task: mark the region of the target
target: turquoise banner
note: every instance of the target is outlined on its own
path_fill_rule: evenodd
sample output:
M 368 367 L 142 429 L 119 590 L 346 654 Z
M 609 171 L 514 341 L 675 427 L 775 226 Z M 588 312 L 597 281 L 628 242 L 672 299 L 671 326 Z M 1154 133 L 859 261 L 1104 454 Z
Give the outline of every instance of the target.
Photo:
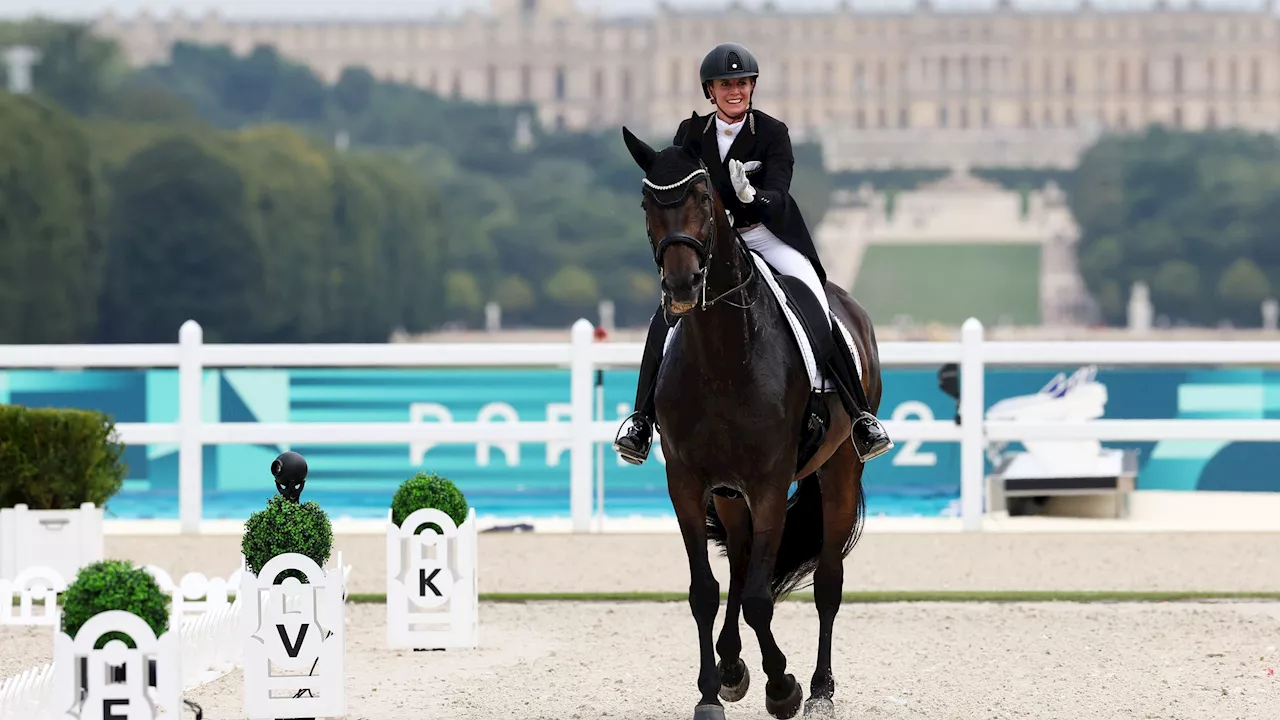
M 362 445 L 281 447 L 268 445 L 208 446 L 204 450 L 205 518 L 244 519 L 275 491 L 268 464 L 280 452 L 289 448 L 306 456 L 311 470 L 303 498 L 318 500 L 333 517 L 382 518 L 398 484 L 418 471 L 433 471 L 454 479 L 482 517 L 568 517 L 569 451 L 537 442 L 510 445 L 449 444 L 436 446 Z M 447 370 L 256 369 L 206 371 L 204 378 L 205 421 L 237 422 L 391 422 L 492 421 L 568 419 L 569 379 L 568 371 L 467 369 Z M 1280 371 L 1258 370 L 1102 369 L 1096 375 L 1109 391 L 1106 418 L 1280 418 Z M 173 370 L 19 371 L 0 372 L 0 402 L 32 406 L 93 408 L 111 414 L 117 422 L 175 422 L 177 418 L 177 373 Z M 1153 443 L 1107 443 L 1112 447 L 1136 447 L 1140 452 L 1139 489 L 1280 491 L 1280 448 L 1274 443 L 1178 441 Z M 870 515 L 954 515 L 959 497 L 958 443 L 899 441 L 897 449 L 871 463 L 864 478 Z M 108 505 L 108 518 L 177 518 L 177 445 L 130 446 L 125 456 L 130 469 L 127 485 Z M 663 466 L 655 457 L 641 467 L 627 465 L 604 447 L 605 512 L 612 516 L 670 516 Z M 938 389 L 936 370 L 888 369 L 880 417 L 887 419 L 954 419 L 956 403 Z M 988 407 L 1001 399 L 1038 392 L 1057 372 L 1073 372 L 1076 367 L 989 370 L 985 380 Z M 604 414 L 610 420 L 625 418 L 634 395 L 635 371 L 603 372 Z

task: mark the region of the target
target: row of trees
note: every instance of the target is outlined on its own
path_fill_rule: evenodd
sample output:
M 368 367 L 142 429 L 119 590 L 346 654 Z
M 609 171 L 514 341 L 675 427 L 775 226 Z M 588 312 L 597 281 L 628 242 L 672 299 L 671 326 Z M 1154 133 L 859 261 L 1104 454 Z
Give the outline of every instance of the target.
M 1062 186 L 1081 234 L 1077 264 L 1087 288 L 1097 301 L 1105 324 L 1125 324 L 1131 287 L 1138 281 L 1147 283 L 1155 309 L 1174 320 L 1196 325 L 1213 325 L 1226 320 L 1237 326 L 1259 326 L 1262 301 L 1280 294 L 1280 145 L 1275 135 L 1225 129 L 1196 132 L 1153 126 L 1142 133 L 1106 135 L 1084 153 L 1075 169 L 1066 171 L 1031 168 L 975 168 L 972 173 L 1024 193 L 1051 180 Z M 945 168 L 835 173 L 833 180 L 838 187 L 855 187 L 865 180 L 893 194 L 945 176 Z
M 613 299 L 621 323 L 646 321 L 657 301 L 657 282 L 638 205 L 639 175 L 616 130 L 597 133 L 548 132 L 539 126 L 533 106 L 493 106 L 450 100 L 414 87 L 376 80 L 362 68 L 347 68 L 332 86 L 265 46 L 239 58 L 225 48 L 175 44 L 169 62 L 132 71 L 125 66 L 115 45 L 74 25 L 34 22 L 0 26 L 0 42 L 22 41 L 38 46 L 44 58 L 34 71 L 35 109 L 71 113 L 40 132 L 73 136 L 88 152 L 77 155 L 93 205 L 75 217 L 94 263 L 77 265 L 86 298 L 62 331 L 27 313 L 28 331 L 0 329 L 0 340 L 50 338 L 107 341 L 172 338 L 177 318 L 196 317 L 224 340 L 381 339 L 397 327 L 420 332 L 452 321 L 478 325 L 489 300 L 502 304 L 506 324 L 563 325 L 594 310 L 599 299 Z M 815 226 L 825 211 L 831 189 L 816 145 L 800 145 L 795 191 Z M 49 194 L 42 208 L 63 202 L 55 184 L 43 185 L 39 173 L 58 172 L 55 165 L 23 170 L 24 181 Z M 18 276 L 8 292 L 23 297 L 33 312 L 47 303 Z M 514 144 L 522 114 L 532 122 L 533 147 Z M 334 149 L 340 136 L 350 147 Z
M 500 302 L 507 323 L 562 326 L 607 297 L 615 301 L 623 324 L 646 321 L 658 296 L 638 203 L 639 173 L 615 131 L 596 133 L 546 132 L 531 106 L 492 106 L 449 100 L 410 86 L 378 81 L 361 68 L 348 68 L 332 86 L 265 47 L 238 58 L 229 49 L 177 44 L 168 63 L 132 71 L 120 59 L 118 48 L 77 25 L 38 23 L 0 25 L 0 45 L 18 41 L 38 45 L 44 58 L 34 72 L 37 95 L 0 101 L 0 262 L 0 342 L 168 341 L 186 317 L 199 318 L 213 338 L 230 341 L 381 340 L 395 328 L 422 332 L 449 322 L 479 323 L 485 301 Z M 1109 322 L 1122 322 L 1130 283 L 1147 280 L 1160 311 L 1191 321 L 1257 323 L 1257 304 L 1280 284 L 1280 244 L 1268 240 L 1280 188 L 1274 139 L 1235 132 L 1175 133 L 1157 128 L 1143 135 L 1105 138 L 1086 153 L 1076 172 L 1052 174 L 1065 186 L 1082 233 L 1080 268 Z M 871 179 L 903 190 L 932 177 L 927 170 L 876 178 L 826 174 L 817 145 L 799 144 L 793 190 L 812 228 L 822 221 L 833 188 Z M 1044 170 L 977 170 L 1009 187 L 1043 184 Z M 522 114 L 532 121 L 532 148 L 514 143 Z M 335 149 L 336 137 L 348 137 L 350 149 Z
M 1157 126 L 1144 134 L 1104 138 L 1084 154 L 1070 185 L 1071 208 L 1082 232 L 1078 256 L 1081 274 L 1108 324 L 1124 324 L 1130 287 L 1137 281 L 1147 282 L 1156 311 L 1189 323 L 1203 325 L 1226 320 L 1241 326 L 1259 326 L 1261 301 L 1280 292 L 1280 145 L 1275 136 L 1231 130 L 1207 132 L 1174 132 Z
M 40 97 L 0 96 L 0 162 L 8 166 L 0 179 L 0 274 L 0 336 L 7 342 L 171 342 L 184 319 L 198 318 L 211 341 L 382 341 L 391 327 L 428 328 L 443 319 L 445 231 L 436 221 L 439 201 L 407 162 L 373 154 L 342 155 L 312 144 L 291 129 L 268 125 L 236 133 L 214 133 L 178 127 L 79 122 Z

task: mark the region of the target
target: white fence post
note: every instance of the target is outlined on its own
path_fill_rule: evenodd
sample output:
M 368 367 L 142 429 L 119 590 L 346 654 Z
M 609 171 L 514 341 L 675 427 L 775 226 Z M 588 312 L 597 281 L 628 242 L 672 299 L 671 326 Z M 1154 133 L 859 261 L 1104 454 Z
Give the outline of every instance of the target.
M 180 446 L 179 451 L 179 511 L 181 530 L 184 534 L 198 534 L 202 517 L 202 468 L 203 444 L 201 439 L 203 382 L 202 344 L 203 335 L 201 326 L 195 320 L 188 320 L 180 327 L 179 338 L 178 381 Z
M 592 509 L 593 472 L 591 431 L 593 420 L 593 393 L 592 380 L 594 365 L 594 329 L 592 323 L 583 317 L 572 325 L 571 336 L 572 350 L 570 374 L 572 440 L 570 446 L 570 504 L 573 532 L 590 532 Z
M 977 318 L 970 318 L 962 324 L 960 371 L 961 375 L 959 408 L 961 415 L 961 506 L 962 526 L 965 531 L 981 530 L 984 511 L 985 441 L 984 425 L 985 419 L 984 384 L 983 325 Z

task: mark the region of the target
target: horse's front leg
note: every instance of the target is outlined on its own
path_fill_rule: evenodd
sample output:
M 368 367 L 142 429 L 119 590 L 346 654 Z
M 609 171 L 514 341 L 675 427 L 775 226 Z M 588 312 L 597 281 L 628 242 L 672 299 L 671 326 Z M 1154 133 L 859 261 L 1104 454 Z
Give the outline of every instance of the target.
M 784 720 L 793 717 L 798 711 L 804 695 L 794 676 L 786 672 L 786 657 L 777 644 L 771 629 L 774 607 L 771 582 L 777 555 L 782 538 L 786 512 L 786 494 L 774 489 L 787 487 L 785 480 L 774 483 L 760 483 L 771 490 L 763 496 L 750 498 L 753 530 L 747 577 L 742 605 L 743 618 L 756 633 L 762 657 L 762 667 L 768 679 L 765 690 L 767 711 L 773 716 Z
M 670 461 L 667 468 L 669 492 L 685 545 L 690 569 L 689 605 L 696 622 L 700 657 L 700 666 L 697 685 L 702 696 L 694 711 L 694 720 L 724 720 L 723 707 L 717 696 L 721 684 L 713 646 L 713 628 L 720 601 L 719 585 L 710 566 L 706 523 L 707 491 L 704 486 L 692 473 Z
M 739 625 L 739 617 L 747 573 L 748 549 L 751 525 L 749 508 L 743 498 L 727 498 L 714 496 L 716 513 L 725 529 L 727 554 L 730 570 L 730 578 L 727 602 L 726 618 L 716 646 L 720 659 L 718 667 L 721 683 L 719 696 L 727 702 L 736 702 L 742 699 L 749 689 L 749 675 L 746 664 L 741 658 L 742 644 Z

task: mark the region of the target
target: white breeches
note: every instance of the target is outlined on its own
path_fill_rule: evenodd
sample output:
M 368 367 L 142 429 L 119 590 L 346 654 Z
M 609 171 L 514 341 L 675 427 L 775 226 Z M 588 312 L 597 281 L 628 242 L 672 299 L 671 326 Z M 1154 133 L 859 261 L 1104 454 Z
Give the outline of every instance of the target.
M 757 252 L 774 268 L 781 274 L 795 276 L 807 285 L 821 304 L 830 328 L 830 307 L 824 289 L 812 264 L 804 255 L 781 240 L 762 224 L 757 227 L 741 233 L 744 241 L 750 249 Z

